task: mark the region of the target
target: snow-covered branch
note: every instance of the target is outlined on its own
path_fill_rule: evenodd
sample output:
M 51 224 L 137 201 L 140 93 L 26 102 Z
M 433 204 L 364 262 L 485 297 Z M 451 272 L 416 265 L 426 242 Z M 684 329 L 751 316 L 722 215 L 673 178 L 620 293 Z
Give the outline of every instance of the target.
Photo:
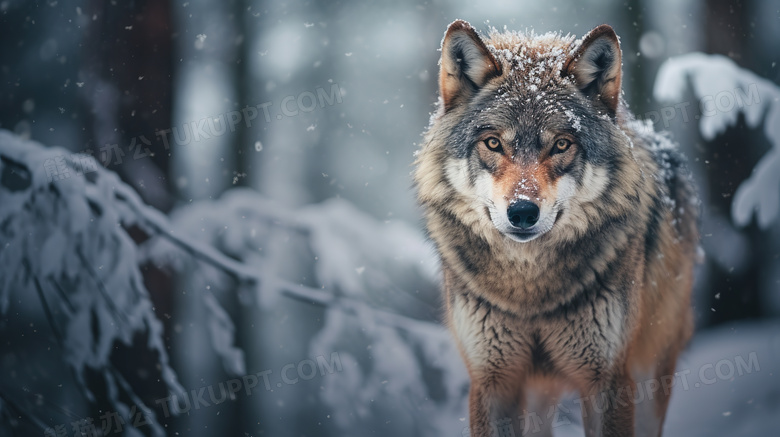
M 27 294 L 38 297 L 43 311 L 62 349 L 64 360 L 70 367 L 88 399 L 94 401 L 95 397 L 86 377 L 89 370 L 97 371 L 103 378 L 114 411 L 130 411 L 125 399 L 141 402 L 131 386 L 122 383 L 124 375 L 112 366 L 111 355 L 118 342 L 131 346 L 136 335 L 147 337 L 146 347 L 157 356 L 159 368 L 147 370 L 159 373 L 167 391 L 178 393 L 182 390 L 168 361 L 162 325 L 155 315 L 137 263 L 136 244 L 125 230 L 136 223 L 136 216 L 128 207 L 126 187 L 113 173 L 104 170 L 90 158 L 79 157 L 59 148 L 46 148 L 36 143 L 23 140 L 6 131 L 0 132 L 0 262 L 5 272 L 0 283 L 0 313 L 7 312 L 12 293 Z M 153 435 L 165 435 L 162 427 L 156 422 L 150 424 Z
M 763 156 L 756 166 L 752 175 L 737 188 L 732 205 L 732 218 L 737 225 L 744 226 L 750 222 L 755 211 L 759 226 L 764 230 L 777 218 L 780 211 L 780 88 L 770 81 L 760 77 L 748 70 L 740 68 L 731 60 L 723 56 L 692 53 L 667 60 L 661 67 L 655 82 L 654 97 L 661 101 L 678 101 L 683 98 L 688 82 L 697 98 L 701 101 L 702 115 L 699 119 L 699 128 L 704 139 L 711 140 L 736 123 L 740 113 L 744 114 L 747 125 L 754 129 L 763 122 L 764 133 L 772 145 L 772 149 Z
M 89 400 L 96 401 L 84 376 L 88 368 L 102 374 L 114 410 L 126 415 L 131 411 L 129 402 L 148 412 L 154 436 L 165 434 L 153 413 L 110 360 L 116 341 L 130 345 L 135 335 L 145 335 L 147 347 L 157 354 L 160 374 L 168 392 L 182 393 L 174 371 L 169 365 L 161 323 L 156 319 L 139 266 L 149 263 L 191 274 L 206 310 L 211 346 L 231 375 L 245 373 L 243 352 L 235 346 L 233 322 L 213 294 L 226 291 L 238 291 L 265 308 L 271 308 L 280 297 L 291 298 L 325 308 L 325 328 L 309 342 L 313 354 L 344 350 L 352 370 L 328 382 L 321 394 L 322 402 L 332 407 L 342 429 L 360 430 L 359 424 L 382 419 L 369 411 L 409 402 L 430 413 L 414 417 L 419 430 L 456 432 L 461 423 L 426 421 L 431 417 L 450 417 L 463 409 L 468 381 L 450 337 L 438 321 L 438 267 L 433 251 L 418 232 L 399 222 L 380 222 L 339 199 L 297 209 L 281 206 L 250 190 L 234 189 L 217 200 L 199 202 L 179 208 L 168 217 L 143 203 L 137 193 L 89 157 L 68 154 L 64 149 L 44 147 L 0 130 L 0 261 L 8 273 L 0 279 L 0 313 L 7 312 L 12 292 L 37 296 L 43 312 L 62 348 L 64 357 Z M 294 234 L 304 243 L 292 262 L 308 263 L 313 272 L 309 280 L 292 281 L 273 269 L 272 260 L 279 258 L 270 242 L 282 233 Z M 343 409 L 345 399 L 374 401 L 370 407 L 355 417 Z M 138 245 L 127 232 L 136 226 L 152 237 Z

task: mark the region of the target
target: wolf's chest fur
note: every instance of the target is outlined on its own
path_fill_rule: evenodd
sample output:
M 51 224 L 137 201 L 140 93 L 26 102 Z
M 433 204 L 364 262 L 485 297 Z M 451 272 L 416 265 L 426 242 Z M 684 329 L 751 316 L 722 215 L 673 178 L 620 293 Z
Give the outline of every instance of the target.
M 483 377 L 515 379 L 519 376 L 551 376 L 574 381 L 596 379 L 609 365 L 615 357 L 627 331 L 624 326 L 628 310 L 619 297 L 604 293 L 594 296 L 569 311 L 531 318 L 523 318 L 503 311 L 476 296 L 465 292 L 449 296 L 452 316 L 451 326 L 472 372 Z
M 556 247 L 541 246 L 534 250 L 514 242 L 487 242 L 466 228 L 449 224 L 450 237 L 439 245 L 444 267 L 445 286 L 450 324 L 470 367 L 486 374 L 521 373 L 589 380 L 596 377 L 612 360 L 625 343 L 631 317 L 635 317 L 639 287 L 642 283 L 644 247 L 636 236 L 629 236 L 640 230 L 625 223 L 609 225 L 588 242 L 576 242 Z M 481 245 L 469 240 L 482 240 Z

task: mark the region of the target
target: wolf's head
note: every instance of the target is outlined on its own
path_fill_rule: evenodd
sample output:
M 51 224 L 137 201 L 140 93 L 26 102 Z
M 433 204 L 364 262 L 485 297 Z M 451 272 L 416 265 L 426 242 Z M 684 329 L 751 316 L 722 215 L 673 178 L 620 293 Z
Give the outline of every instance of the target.
M 620 161 L 630 161 L 631 140 L 618 126 L 621 85 L 621 52 L 618 39 L 612 28 L 606 25 L 597 27 L 579 41 L 556 34 L 537 35 L 493 31 L 484 41 L 466 21 L 456 21 L 449 26 L 442 42 L 439 83 L 441 100 L 428 134 L 428 143 L 435 142 L 443 152 L 437 155 L 442 177 L 461 198 L 469 199 L 473 220 L 487 220 L 504 235 L 518 242 L 531 241 L 566 223 L 576 229 L 586 227 L 583 206 L 595 200 L 618 177 L 611 169 Z M 426 184 L 424 172 L 428 169 L 418 168 L 418 184 Z

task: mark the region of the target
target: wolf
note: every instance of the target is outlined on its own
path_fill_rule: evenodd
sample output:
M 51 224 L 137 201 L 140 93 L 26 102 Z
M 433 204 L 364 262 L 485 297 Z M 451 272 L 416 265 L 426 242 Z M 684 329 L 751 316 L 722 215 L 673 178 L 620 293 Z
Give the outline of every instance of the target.
M 532 400 L 553 405 L 565 390 L 579 392 L 586 436 L 661 435 L 677 358 L 692 333 L 691 289 L 698 244 L 698 200 L 683 157 L 669 138 L 632 116 L 621 94 L 621 47 L 615 31 L 609 25 L 599 25 L 580 39 L 558 33 L 539 34 L 492 30 L 483 37 L 465 20 L 450 23 L 441 44 L 439 99 L 415 162 L 414 181 L 429 235 L 441 260 L 446 319 L 470 375 L 469 424 L 471 437 L 496 435 L 501 420 L 511 420 L 516 435 L 533 427 L 534 435 L 551 435 L 550 420 L 530 425 L 520 417 Z

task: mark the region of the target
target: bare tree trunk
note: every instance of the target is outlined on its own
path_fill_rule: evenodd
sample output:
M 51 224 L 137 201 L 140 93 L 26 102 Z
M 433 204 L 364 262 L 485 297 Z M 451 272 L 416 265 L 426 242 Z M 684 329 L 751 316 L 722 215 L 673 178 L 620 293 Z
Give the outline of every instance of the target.
M 729 217 L 734 193 L 740 182 L 749 177 L 755 164 L 765 149 L 766 140 L 759 131 L 748 128 L 741 115 L 737 125 L 705 145 L 704 159 L 708 183 L 708 198 L 704 200 L 712 214 Z M 730 320 L 762 316 L 759 294 L 761 271 L 764 264 L 759 260 L 770 253 L 765 236 L 754 224 L 744 231 L 749 245 L 746 255 L 755 258 L 743 260 L 743 268 L 720 265 L 708 260 L 708 269 L 711 275 L 708 281 L 711 285 L 708 307 L 700 310 L 712 312 L 709 318 L 711 324 L 719 324 Z M 742 67 L 749 68 L 757 62 L 750 57 L 749 45 L 750 21 L 748 9 L 743 1 L 707 0 L 704 22 L 706 52 L 727 55 Z M 708 222 L 705 216 L 703 239 L 716 239 L 724 231 Z
M 166 176 L 169 164 L 169 153 L 160 137 L 154 134 L 171 126 L 172 84 L 171 11 L 169 2 L 142 1 L 112 4 L 100 1 L 91 1 L 84 12 L 89 17 L 82 55 L 84 60 L 79 75 L 82 92 L 84 112 L 90 114 L 85 123 L 91 134 L 88 145 L 97 159 L 104 165 L 119 173 L 122 178 L 136 189 L 146 202 L 162 210 L 168 210 L 172 206 L 169 181 Z
M 237 69 L 242 68 L 239 55 L 242 21 L 237 13 L 239 0 L 215 3 L 204 0 L 192 0 L 185 3 L 174 3 L 173 10 L 175 29 L 176 64 L 173 121 L 168 137 L 171 150 L 171 172 L 178 199 L 184 202 L 217 197 L 232 186 L 239 159 L 235 134 L 229 127 L 228 114 L 239 109 L 240 83 L 236 82 Z M 175 297 L 174 318 L 178 324 L 173 359 L 184 388 L 190 391 L 213 383 L 215 387 L 234 376 L 227 375 L 211 346 L 202 295 L 210 291 L 195 288 L 200 284 L 191 279 L 192 275 L 184 275 L 173 291 Z M 217 430 L 227 435 L 240 435 L 240 425 L 234 404 L 230 401 L 191 411 L 177 418 L 174 430 L 183 435 L 210 436 Z M 220 303 L 229 309 L 235 306 L 235 295 L 229 295 Z M 240 124 L 235 127 L 240 133 Z

